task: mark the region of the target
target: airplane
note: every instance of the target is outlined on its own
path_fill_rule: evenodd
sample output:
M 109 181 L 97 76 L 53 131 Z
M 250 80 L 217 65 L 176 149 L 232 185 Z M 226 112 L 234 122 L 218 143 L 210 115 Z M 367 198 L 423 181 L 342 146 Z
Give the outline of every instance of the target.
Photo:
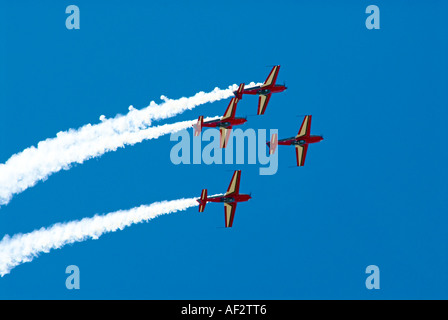
M 259 100 L 257 114 L 262 115 L 265 113 L 267 106 L 272 94 L 273 93 L 282 92 L 288 88 L 284 85 L 275 85 L 276 81 L 280 67 L 280 65 L 275 65 L 272 69 L 263 85 L 254 87 L 248 88 L 241 92 L 235 90 L 234 94 L 237 98 L 241 100 L 243 94 L 259 95 Z
M 294 145 L 296 149 L 297 166 L 304 166 L 308 147 L 309 144 L 319 142 L 323 140 L 323 136 L 311 135 L 310 131 L 312 116 L 307 114 L 304 119 L 297 135 L 294 137 L 278 140 L 277 134 L 273 134 L 271 137 L 271 141 L 266 143 L 270 149 L 270 154 L 276 153 L 275 152 L 277 145 Z
M 199 116 L 197 124 L 193 125 L 195 129 L 194 136 L 198 136 L 201 132 L 203 127 L 219 127 L 220 131 L 220 148 L 226 148 L 230 135 L 232 127 L 238 125 L 244 124 L 248 120 L 244 118 L 239 118 L 235 117 L 236 110 L 239 99 L 235 97 L 231 99 L 231 100 L 222 118 L 218 120 L 213 120 L 205 122 L 203 121 L 204 117 L 203 116 Z M 244 84 L 240 84 L 239 88 L 237 92 L 241 93 L 244 89 Z
M 225 218 L 225 228 L 232 227 L 236 208 L 238 202 L 243 202 L 247 201 L 251 199 L 251 195 L 244 194 L 240 194 L 239 190 L 241 174 L 241 170 L 236 170 L 233 175 L 230 183 L 226 193 L 222 195 L 207 197 L 207 189 L 202 190 L 200 199 L 196 200 L 199 202 L 199 212 L 203 212 L 205 208 L 207 202 L 216 202 L 218 203 L 223 202 L 224 204 Z

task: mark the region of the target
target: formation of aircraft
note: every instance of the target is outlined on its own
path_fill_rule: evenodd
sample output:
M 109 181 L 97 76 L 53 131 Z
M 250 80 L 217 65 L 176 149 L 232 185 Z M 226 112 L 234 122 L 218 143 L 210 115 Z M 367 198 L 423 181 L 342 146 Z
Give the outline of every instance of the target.
M 226 193 L 223 195 L 214 196 L 210 197 L 207 196 L 207 189 L 203 189 L 201 195 L 200 199 L 196 200 L 199 202 L 199 212 L 203 212 L 208 201 L 209 202 L 224 203 L 225 223 L 225 227 L 232 227 L 235 214 L 236 208 L 238 202 L 243 202 L 247 201 L 251 199 L 251 195 L 245 194 L 240 194 L 239 191 L 241 175 L 241 170 L 236 170 L 233 175 L 230 183 Z
M 259 95 L 257 114 L 262 116 L 265 112 L 272 93 L 282 92 L 288 88 L 284 85 L 277 85 L 276 82 L 281 65 L 276 65 L 272 69 L 263 85 L 245 89 L 243 82 L 234 93 L 235 97 L 232 98 L 222 118 L 218 120 L 208 121 L 204 122 L 204 117 L 200 116 L 197 123 L 193 125 L 195 130 L 193 135 L 198 136 L 201 132 L 203 127 L 214 127 L 220 129 L 220 147 L 224 148 L 227 146 L 232 127 L 243 124 L 248 120 L 244 118 L 237 118 L 235 115 L 238 102 L 241 100 L 244 94 L 255 95 Z M 251 199 L 251 195 L 244 194 L 240 194 L 239 190 L 241 175 L 241 170 L 236 170 L 233 175 L 231 182 L 225 194 L 209 197 L 207 195 L 207 189 L 203 189 L 200 198 L 197 200 L 199 204 L 199 212 L 203 212 L 207 202 L 213 202 L 224 203 L 225 223 L 226 228 L 232 227 L 237 204 L 239 202 L 244 202 Z M 309 144 L 316 143 L 322 141 L 324 137 L 317 135 L 310 135 L 312 115 L 306 115 L 296 136 L 279 140 L 277 134 L 272 134 L 270 142 L 267 142 L 270 154 L 275 154 L 278 145 L 294 145 L 296 152 L 297 166 L 304 166 Z
M 271 141 L 267 143 L 270 149 L 270 154 L 274 154 L 276 149 L 278 145 L 291 145 L 295 146 L 297 162 L 297 166 L 304 166 L 308 147 L 309 144 L 319 142 L 323 140 L 323 136 L 313 135 L 310 134 L 312 115 L 306 115 L 299 130 L 298 134 L 294 137 L 278 140 L 278 135 L 274 133 L 271 137 Z
M 235 117 L 238 101 L 241 100 L 244 94 L 255 95 L 259 95 L 259 100 L 257 114 L 262 116 L 265 112 L 267 106 L 272 94 L 273 93 L 282 92 L 288 88 L 284 85 L 277 85 L 276 82 L 280 68 L 280 65 L 276 65 L 272 69 L 263 85 L 244 89 L 244 83 L 240 84 L 238 88 L 234 93 L 235 97 L 232 98 L 222 118 L 218 120 L 214 120 L 205 122 L 203 121 L 204 117 L 200 116 L 197 123 L 192 126 L 195 128 L 194 135 L 198 137 L 201 132 L 203 127 L 212 127 L 220 129 L 220 148 L 226 148 L 231 132 L 233 126 L 244 124 L 248 120 L 245 118 L 239 118 Z

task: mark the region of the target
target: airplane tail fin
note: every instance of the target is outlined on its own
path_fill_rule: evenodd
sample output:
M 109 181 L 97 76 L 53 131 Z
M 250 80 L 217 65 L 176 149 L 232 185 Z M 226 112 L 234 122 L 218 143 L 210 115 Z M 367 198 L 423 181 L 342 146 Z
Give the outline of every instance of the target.
M 279 134 L 275 133 L 273 134 L 272 134 L 270 143 L 268 143 L 269 149 L 269 151 L 270 155 L 274 154 L 278 145 L 278 135 Z
M 201 134 L 203 123 L 203 118 L 205 117 L 201 116 L 198 119 L 198 120 L 197 124 L 194 124 L 193 126 L 195 130 L 194 132 L 194 136 L 199 136 L 200 132 Z
M 196 201 L 198 201 L 200 205 L 199 206 L 199 212 L 203 212 L 205 208 L 207 201 L 207 189 L 203 189 L 201 193 L 201 196 L 199 200 Z
M 243 82 L 241 85 L 240 83 L 238 90 L 234 92 L 235 97 L 239 99 L 240 100 L 241 100 L 243 96 L 243 92 L 245 84 Z

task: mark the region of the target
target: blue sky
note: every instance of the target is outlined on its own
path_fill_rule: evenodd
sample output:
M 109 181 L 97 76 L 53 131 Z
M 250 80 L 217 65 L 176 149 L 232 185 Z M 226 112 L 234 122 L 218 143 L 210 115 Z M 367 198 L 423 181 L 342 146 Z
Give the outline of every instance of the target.
M 287 81 L 288 91 L 273 96 L 264 116 L 250 118 L 243 128 L 279 129 L 279 138 L 296 135 L 304 114 L 313 114 L 312 133 L 323 134 L 326 140 L 309 148 L 305 168 L 295 168 L 294 149 L 279 146 L 279 170 L 274 176 L 259 176 L 259 165 L 172 165 L 169 155 L 173 144 L 167 136 L 121 149 L 54 175 L 13 198 L 9 204 L 0 208 L 0 236 L 28 232 L 49 225 L 159 201 L 198 196 L 204 187 L 212 194 L 226 191 L 233 170 L 242 169 L 241 192 L 254 192 L 252 201 L 238 205 L 233 229 L 224 229 L 222 205 L 209 204 L 202 215 L 194 208 L 57 250 L 19 266 L 0 280 L 0 299 L 389 299 L 448 298 L 447 169 L 447 73 L 448 35 L 443 14 L 448 8 L 443 1 L 350 1 L 328 2 L 271 1 L 210 3 L 205 1 L 157 3 L 136 0 L 132 5 L 117 1 L 43 2 L 21 1 L 0 6 L 0 164 L 8 160 L 10 156 L 63 130 L 97 122 L 100 115 L 110 117 L 127 112 L 129 104 L 141 109 L 163 94 L 173 99 L 241 82 L 264 81 L 271 65 L 280 64 L 279 82 Z M 223 114 L 227 100 L 199 107 L 162 123 L 193 119 L 202 114 L 212 116 Z M 365 8 L 372 3 L 381 8 L 381 30 L 367 30 Z M 65 8 L 72 3 L 80 7 L 80 30 L 65 29 Z M 65 268 L 75 263 L 81 270 L 81 290 L 67 290 Z M 381 290 L 367 290 L 365 268 L 373 264 L 381 269 Z M 236 111 L 240 116 L 255 114 L 257 98 L 244 96 Z

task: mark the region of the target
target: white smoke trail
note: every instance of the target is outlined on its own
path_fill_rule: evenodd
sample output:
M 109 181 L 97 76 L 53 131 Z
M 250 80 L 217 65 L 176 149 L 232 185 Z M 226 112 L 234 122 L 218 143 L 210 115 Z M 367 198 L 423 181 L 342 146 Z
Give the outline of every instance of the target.
M 128 210 L 122 210 L 102 215 L 95 215 L 94 217 L 65 223 L 59 223 L 47 228 L 42 228 L 26 234 L 17 234 L 11 237 L 6 234 L 0 242 L 0 274 L 2 277 L 7 274 L 15 267 L 23 263 L 31 261 L 41 253 L 47 253 L 53 249 L 58 249 L 66 245 L 91 239 L 97 239 L 103 234 L 120 230 L 131 225 L 151 220 L 158 216 L 184 210 L 198 205 L 197 198 L 189 198 L 170 201 L 157 202 L 150 205 L 144 205 Z
M 146 134 L 154 134 L 153 130 L 148 132 L 151 121 L 165 119 L 202 104 L 216 101 L 233 96 L 233 91 L 239 87 L 235 84 L 224 90 L 217 88 L 208 93 L 200 92 L 189 98 L 183 98 L 172 100 L 162 96 L 164 103 L 157 105 L 154 101 L 147 107 L 141 110 L 137 110 L 131 106 L 127 115 L 109 119 L 103 116 L 99 117 L 102 122 L 94 125 L 88 124 L 76 130 L 71 129 L 67 131 L 57 133 L 56 138 L 47 139 L 38 143 L 36 147 L 32 146 L 10 157 L 4 164 L 0 164 L 0 206 L 9 203 L 14 194 L 17 194 L 33 186 L 39 181 L 47 179 L 50 175 L 61 170 L 68 170 L 73 163 L 82 163 L 86 160 L 100 156 L 106 152 L 115 150 L 129 144 L 134 144 L 143 140 Z M 248 87 L 259 84 L 251 83 Z M 159 136 L 155 134 L 153 138 Z
M 0 165 L 0 205 L 8 203 L 13 195 L 21 192 L 34 185 L 39 181 L 45 179 L 50 175 L 55 172 L 69 169 L 71 163 L 82 163 L 91 158 L 100 156 L 106 152 L 110 151 L 114 151 L 127 145 L 133 145 L 144 140 L 156 139 L 163 135 L 170 134 L 185 129 L 189 128 L 198 120 L 190 120 L 176 123 L 147 128 L 134 131 L 119 131 L 102 129 L 96 134 L 86 136 L 80 131 L 76 138 L 69 133 L 58 134 L 57 138 L 39 143 L 38 148 L 28 148 L 20 154 L 14 156 L 4 165 Z M 206 121 L 221 118 L 217 116 L 205 119 Z

